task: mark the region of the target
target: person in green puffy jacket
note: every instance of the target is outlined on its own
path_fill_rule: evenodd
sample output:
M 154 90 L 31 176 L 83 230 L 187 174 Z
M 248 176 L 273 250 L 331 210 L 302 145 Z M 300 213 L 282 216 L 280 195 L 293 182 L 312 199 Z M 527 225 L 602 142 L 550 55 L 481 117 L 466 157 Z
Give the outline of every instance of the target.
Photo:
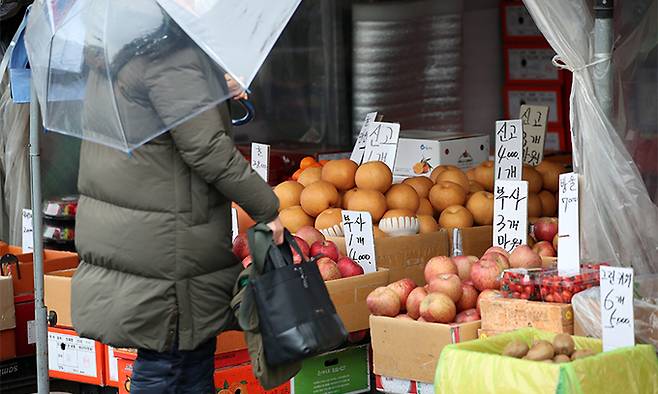
M 231 251 L 231 202 L 235 200 L 256 222 L 269 223 L 277 242 L 282 242 L 283 228 L 278 218 L 278 201 L 271 189 L 251 168 L 235 147 L 231 137 L 228 104 L 224 102 L 209 108 L 128 154 L 88 141 L 82 142 L 78 185 L 80 196 L 76 224 L 76 245 L 82 259 L 72 281 L 72 316 L 74 328 L 82 336 L 113 346 L 139 349 L 131 384 L 131 393 L 214 392 L 213 382 L 215 339 L 219 332 L 236 324 L 230 305 L 234 285 L 242 266 Z M 194 87 L 202 104 L 213 89 L 226 89 L 226 83 L 213 64 L 195 48 L 173 48 L 166 61 L 155 61 L 147 56 L 138 56 L 128 60 L 116 77 L 116 90 L 130 95 L 118 95 L 117 104 L 125 118 L 135 122 L 163 119 L 181 102 L 174 89 L 181 84 Z

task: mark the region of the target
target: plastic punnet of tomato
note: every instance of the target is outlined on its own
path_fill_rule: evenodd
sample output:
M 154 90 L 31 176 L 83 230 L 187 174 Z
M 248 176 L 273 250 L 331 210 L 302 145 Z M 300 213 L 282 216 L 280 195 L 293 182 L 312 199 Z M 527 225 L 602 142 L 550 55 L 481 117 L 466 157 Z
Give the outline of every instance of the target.
M 600 282 L 599 275 L 599 269 L 598 268 L 582 268 L 579 274 L 570 276 L 564 275 L 559 275 L 558 269 L 553 269 L 547 270 L 542 273 L 540 291 L 542 300 L 546 302 L 565 303 L 570 303 L 574 295 L 591 287 L 598 286 Z
M 541 282 L 541 269 L 525 269 L 518 268 L 514 269 L 507 269 L 503 271 L 501 278 L 501 288 L 500 290 L 503 297 L 530 300 L 541 300 L 540 288 L 539 286 Z

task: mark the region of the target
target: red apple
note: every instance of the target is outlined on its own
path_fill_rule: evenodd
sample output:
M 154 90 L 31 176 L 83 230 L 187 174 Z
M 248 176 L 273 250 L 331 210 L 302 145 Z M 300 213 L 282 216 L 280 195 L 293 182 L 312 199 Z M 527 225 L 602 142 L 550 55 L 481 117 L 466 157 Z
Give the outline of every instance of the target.
M 341 275 L 335 262 L 331 259 L 327 257 L 323 257 L 317 260 L 317 264 L 320 271 L 322 277 L 324 281 L 328 281 L 342 278 Z
M 557 255 L 558 250 L 558 246 L 559 236 L 560 235 L 556 234 L 553 239 L 552 241 L 552 245 Z
M 555 236 L 558 232 L 558 219 L 550 217 L 542 217 L 535 222 L 533 231 L 534 237 L 537 241 L 546 241 L 551 242 Z
M 293 264 L 301 264 L 302 261 L 308 260 L 310 248 L 308 244 L 301 238 L 295 236 L 294 238 L 302 253 L 304 258 L 298 254 L 294 247 L 293 248 L 291 244 L 291 249 L 293 257 Z
M 541 257 L 556 257 L 556 252 L 551 243 L 552 242 L 545 241 L 541 241 L 539 242 L 533 246 L 532 250 L 536 253 Z
M 238 259 L 242 260 L 250 254 L 250 252 L 246 233 L 237 235 L 233 242 L 232 249 L 234 255 L 238 256 Z
M 503 254 L 505 257 L 509 257 L 510 253 L 505 250 L 504 248 L 496 246 L 492 246 L 486 250 L 484 254 L 486 254 L 490 252 L 495 252 Z
M 385 316 L 394 317 L 398 315 L 401 308 L 399 296 L 394 291 L 387 287 L 378 287 L 369 294 L 366 301 L 371 314 L 378 316 Z
M 430 293 L 436 293 L 434 292 L 442 293 L 448 296 L 453 302 L 457 302 L 462 296 L 462 291 L 461 282 L 458 276 L 454 274 L 442 274 L 430 281 L 429 287 Z
M 247 255 L 242 261 L 242 264 L 244 268 L 246 268 L 251 264 L 253 260 L 251 255 Z
M 353 332 L 348 334 L 348 342 L 351 343 L 358 343 L 364 340 L 368 334 L 368 330 L 361 330 L 359 331 Z
M 406 320 L 410 320 L 412 321 L 415 320 L 406 314 L 400 314 L 395 317 L 397 319 Z
M 458 323 L 462 323 L 474 321 L 477 321 L 481 319 L 480 316 L 479 312 L 474 308 L 472 309 L 468 309 L 463 311 L 456 315 L 455 322 Z
M 489 260 L 480 260 L 472 266 L 471 273 L 471 278 L 477 290 L 482 291 L 488 289 L 499 289 L 499 277 L 503 270 L 496 262 Z
M 408 278 L 403 279 L 399 280 L 386 286 L 396 292 L 400 299 L 401 309 L 404 309 L 406 306 L 406 304 L 409 294 L 417 287 L 414 281 Z
M 476 256 L 453 256 L 452 260 L 457 267 L 459 276 L 462 281 L 466 281 L 470 279 L 470 271 L 473 264 L 479 260 Z
M 541 268 L 542 264 L 541 257 L 535 252 L 527 245 L 518 245 L 514 250 L 510 256 L 509 261 L 511 268 Z
M 483 299 L 496 298 L 501 297 L 500 291 L 496 290 L 487 289 L 480 293 L 477 300 L 476 306 L 476 310 L 480 313 L 481 313 L 481 309 L 480 308 L 481 302 Z
M 474 308 L 476 307 L 479 293 L 475 287 L 469 284 L 462 283 L 461 288 L 462 286 L 462 296 L 456 304 L 458 311 L 462 311 Z
M 310 250 L 311 257 L 315 257 L 321 255 L 329 258 L 335 261 L 339 259 L 339 254 L 337 246 L 332 241 L 326 240 L 324 241 L 317 241 L 312 244 Z
M 343 278 L 355 276 L 364 274 L 363 268 L 355 262 L 349 257 L 340 257 L 337 262 L 337 266 Z
M 312 226 L 301 226 L 294 235 L 305 240 L 308 245 L 312 245 L 314 243 L 318 241 L 324 241 L 325 239 L 324 235 L 318 230 Z
M 423 300 L 428 294 L 428 293 L 424 287 L 417 287 L 411 291 L 406 300 L 406 305 L 407 315 L 414 319 L 418 319 L 420 315 L 420 305 Z
M 422 322 L 427 322 L 422 316 L 420 317 L 415 321 Z
M 482 260 L 489 260 L 494 262 L 503 270 L 510 268 L 508 257 L 498 252 L 494 251 L 492 251 L 485 253 L 481 259 Z
M 441 274 L 447 273 L 454 274 L 458 274 L 458 270 L 457 267 L 450 257 L 442 256 L 437 256 L 430 259 L 427 263 L 424 270 L 424 275 L 426 283 L 430 283 L 432 280 L 434 278 Z
M 440 293 L 429 293 L 422 302 L 420 306 L 420 314 L 427 322 L 435 322 L 447 324 L 453 321 L 456 315 L 456 307 L 454 303 L 447 295 Z

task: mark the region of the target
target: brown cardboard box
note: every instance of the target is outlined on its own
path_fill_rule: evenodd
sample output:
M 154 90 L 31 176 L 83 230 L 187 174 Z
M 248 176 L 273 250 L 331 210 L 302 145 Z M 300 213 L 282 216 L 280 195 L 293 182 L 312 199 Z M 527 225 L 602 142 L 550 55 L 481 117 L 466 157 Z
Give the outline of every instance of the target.
M 71 311 L 71 281 L 76 269 L 59 270 L 48 273 L 44 276 L 44 302 L 49 312 L 55 312 L 57 317 L 56 326 L 72 328 Z
M 380 238 L 375 241 L 376 262 L 377 266 L 389 269 L 389 281 L 392 282 L 405 278 L 410 278 L 415 281 L 418 285 L 424 285 L 425 283 L 423 271 L 426 263 L 431 258 L 435 256 L 445 256 L 449 255 L 450 247 L 448 241 L 448 235 L 446 230 L 443 229 L 437 232 L 407 236 Z M 337 245 L 340 251 L 345 255 L 346 251 L 344 238 L 331 238 Z
M 480 327 L 480 321 L 453 325 L 412 321 L 378 316 L 370 316 L 370 324 L 373 355 L 373 370 L 375 374 L 394 378 L 411 380 L 429 383 L 433 382 L 438 361 L 443 347 L 449 344 L 477 339 L 477 332 Z
M 13 282 L 11 277 L 5 276 L 0 276 L 0 331 L 5 330 L 13 329 L 16 327 L 16 323 L 13 288 Z
M 389 284 L 389 270 L 385 268 L 379 268 L 377 272 L 340 279 L 326 282 L 327 289 L 339 315 L 348 331 L 352 332 L 369 329 L 369 311 L 366 302 L 366 298 L 375 288 Z
M 2 361 L 16 358 L 16 330 L 13 328 L 0 331 L 0 361 Z
M 504 331 L 509 331 L 526 327 L 533 327 L 542 330 L 557 333 L 563 333 L 574 334 L 573 311 L 571 304 L 565 304 L 529 301 L 520 299 L 502 298 L 490 298 L 481 300 L 480 308 L 483 330 Z
M 471 255 L 481 257 L 488 248 L 492 246 L 493 240 L 493 226 L 490 225 L 486 226 L 480 226 L 461 229 L 462 235 L 462 255 Z M 452 230 L 448 232 L 449 238 L 450 252 L 452 256 L 453 237 Z
M 7 265 L 7 271 L 13 279 L 14 295 L 33 294 L 34 288 L 33 253 L 22 253 L 21 247 L 7 246 L 5 252 L 16 256 L 19 262 L 19 267 L 14 264 Z M 43 254 L 44 272 L 47 273 L 54 271 L 69 269 L 77 267 L 79 262 L 79 256 L 74 253 L 51 250 L 46 249 Z

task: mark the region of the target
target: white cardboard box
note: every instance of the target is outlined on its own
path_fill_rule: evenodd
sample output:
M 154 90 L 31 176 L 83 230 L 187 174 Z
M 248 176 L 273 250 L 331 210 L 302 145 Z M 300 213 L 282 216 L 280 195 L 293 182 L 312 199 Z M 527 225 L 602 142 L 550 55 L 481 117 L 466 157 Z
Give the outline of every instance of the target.
M 471 133 L 459 133 L 417 130 L 406 130 L 400 132 L 394 172 L 395 177 L 428 176 L 434 167 L 447 164 L 454 165 L 464 170 L 475 166 L 487 160 L 489 156 L 490 139 L 488 135 Z M 427 166 L 422 164 L 427 162 Z

